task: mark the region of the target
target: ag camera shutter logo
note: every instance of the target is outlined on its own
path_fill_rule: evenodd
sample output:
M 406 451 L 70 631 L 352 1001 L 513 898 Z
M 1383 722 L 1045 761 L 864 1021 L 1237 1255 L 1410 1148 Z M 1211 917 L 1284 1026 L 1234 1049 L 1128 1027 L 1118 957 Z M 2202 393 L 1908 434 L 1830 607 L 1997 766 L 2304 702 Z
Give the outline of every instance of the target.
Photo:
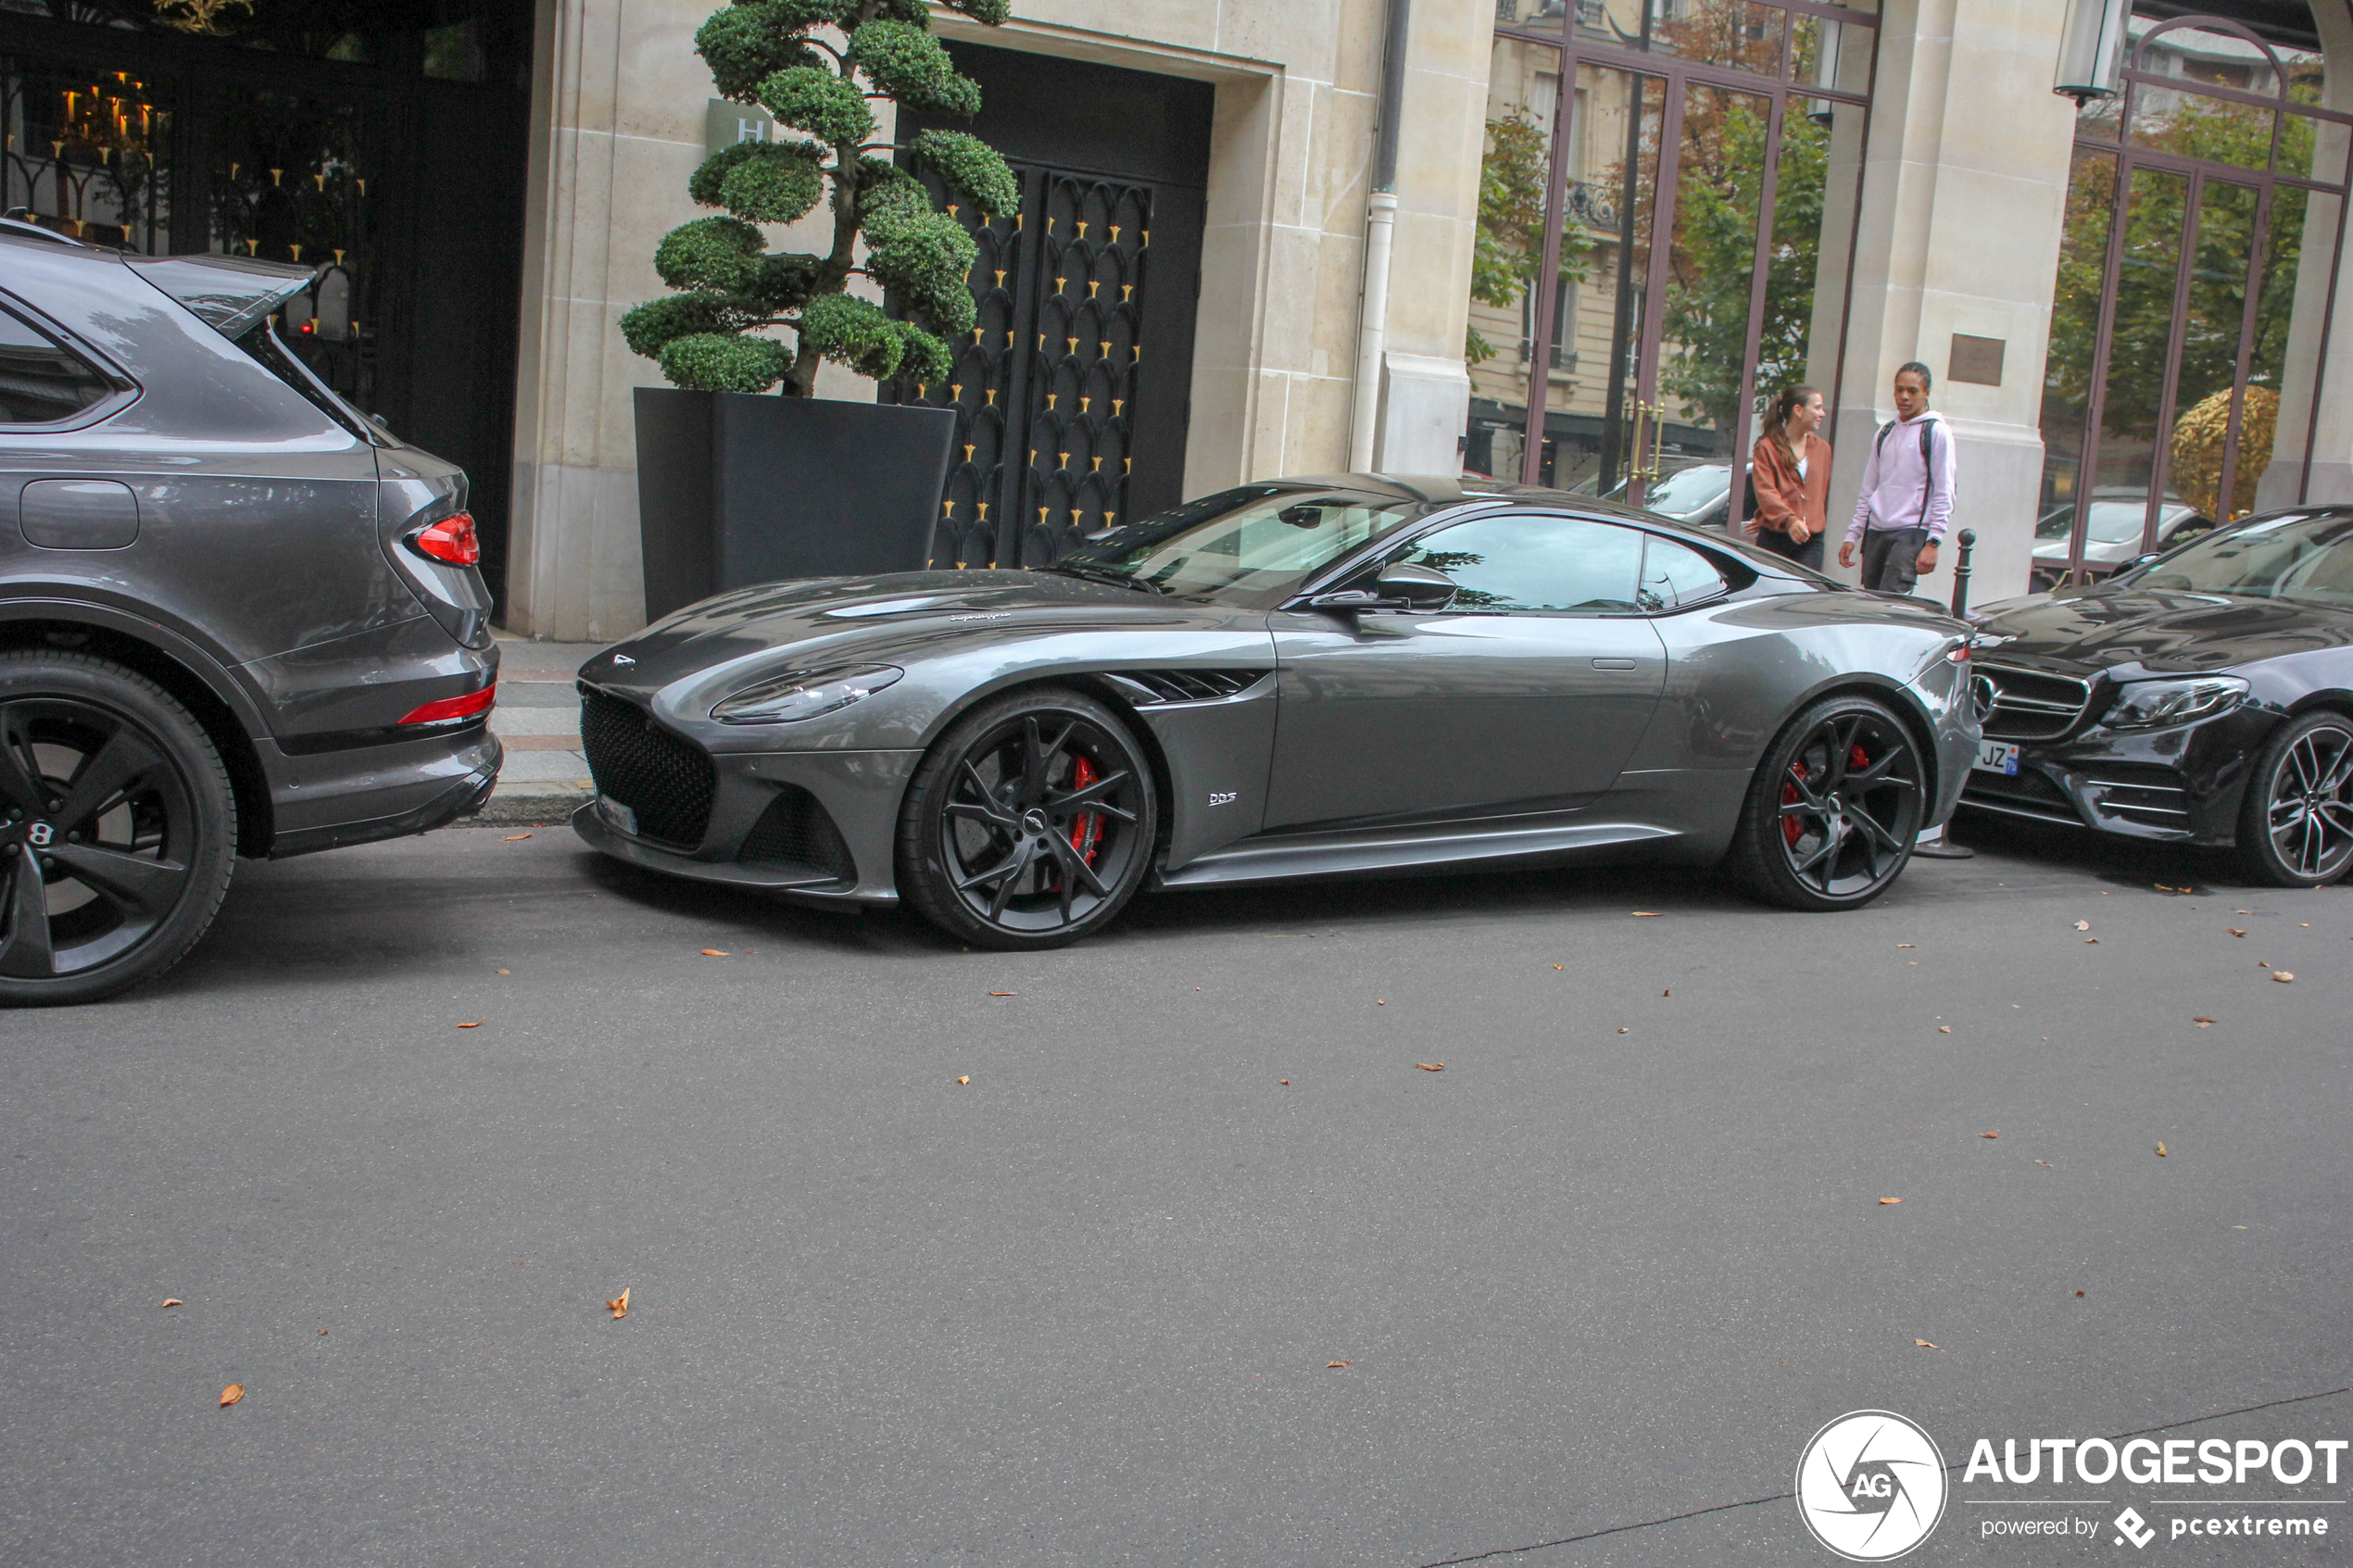
M 1881 1411 L 1858 1411 L 1840 1417 L 1820 1428 L 1805 1449 L 1797 1470 L 1795 1491 L 1802 1519 L 1814 1537 L 1835 1555 L 1852 1562 L 1877 1562 L 1902 1557 L 1926 1539 L 1939 1523 L 1947 1502 L 1947 1477 L 1941 1453 L 1927 1432 L 1903 1416 Z

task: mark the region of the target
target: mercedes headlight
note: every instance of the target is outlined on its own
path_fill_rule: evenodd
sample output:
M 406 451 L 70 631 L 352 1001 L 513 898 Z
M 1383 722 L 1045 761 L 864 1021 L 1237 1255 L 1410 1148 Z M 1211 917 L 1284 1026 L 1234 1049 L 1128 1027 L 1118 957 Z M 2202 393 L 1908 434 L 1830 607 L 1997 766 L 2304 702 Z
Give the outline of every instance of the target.
M 2127 684 L 2103 721 L 2108 727 L 2119 729 L 2145 729 L 2176 725 L 2217 713 L 2235 704 L 2248 691 L 2248 682 L 2235 677 L 2215 676 L 2191 679 L 2143 681 Z
M 900 680 L 905 671 L 893 666 L 856 665 L 787 672 L 755 684 L 718 703 L 711 710 L 712 719 L 726 723 L 776 723 L 799 721 L 837 711 Z

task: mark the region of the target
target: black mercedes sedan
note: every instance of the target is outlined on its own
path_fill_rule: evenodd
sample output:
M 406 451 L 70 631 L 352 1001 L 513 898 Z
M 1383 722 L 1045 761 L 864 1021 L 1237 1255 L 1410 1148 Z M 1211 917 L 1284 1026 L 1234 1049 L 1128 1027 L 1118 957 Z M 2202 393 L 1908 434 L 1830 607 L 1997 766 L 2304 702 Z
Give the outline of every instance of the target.
M 2273 885 L 2313 886 L 2335 881 L 2353 862 L 2353 507 L 2330 507 L 2253 517 L 2124 571 L 2096 586 L 1982 606 L 1975 682 L 1984 736 L 1962 803 L 1978 810 L 2081 826 L 2129 837 L 2234 848 L 2250 877 Z

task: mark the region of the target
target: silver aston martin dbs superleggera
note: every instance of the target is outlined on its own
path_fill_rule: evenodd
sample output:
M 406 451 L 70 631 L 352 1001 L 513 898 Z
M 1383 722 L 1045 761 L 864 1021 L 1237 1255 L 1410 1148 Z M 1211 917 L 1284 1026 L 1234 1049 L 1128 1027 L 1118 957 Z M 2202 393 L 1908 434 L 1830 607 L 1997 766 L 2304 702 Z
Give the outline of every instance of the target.
M 672 616 L 582 667 L 583 740 L 599 794 L 573 824 L 597 848 L 643 867 L 818 903 L 884 906 L 903 898 L 961 941 L 1004 949 L 1058 946 L 1101 928 L 1144 885 L 1181 889 L 1279 878 L 1512 867 L 1638 858 L 1723 863 L 1759 897 L 1792 909 L 1839 909 L 1869 903 L 1900 874 L 1918 834 L 1951 813 L 1979 744 L 1969 692 L 1969 629 L 1922 604 L 1866 595 L 1713 534 L 1561 493 L 1444 479 L 1353 476 L 1253 483 L 1107 533 L 1051 567 L 791 582 L 725 594 Z

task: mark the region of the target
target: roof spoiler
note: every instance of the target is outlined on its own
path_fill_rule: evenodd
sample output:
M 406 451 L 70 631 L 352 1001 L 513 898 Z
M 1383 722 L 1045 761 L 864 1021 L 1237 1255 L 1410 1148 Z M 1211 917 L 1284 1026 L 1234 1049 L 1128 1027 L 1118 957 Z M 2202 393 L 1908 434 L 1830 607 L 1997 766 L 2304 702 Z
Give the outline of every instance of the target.
M 201 254 L 161 257 L 125 257 L 126 260 L 146 280 L 228 337 L 235 340 L 307 288 L 323 269 L 227 255 Z

